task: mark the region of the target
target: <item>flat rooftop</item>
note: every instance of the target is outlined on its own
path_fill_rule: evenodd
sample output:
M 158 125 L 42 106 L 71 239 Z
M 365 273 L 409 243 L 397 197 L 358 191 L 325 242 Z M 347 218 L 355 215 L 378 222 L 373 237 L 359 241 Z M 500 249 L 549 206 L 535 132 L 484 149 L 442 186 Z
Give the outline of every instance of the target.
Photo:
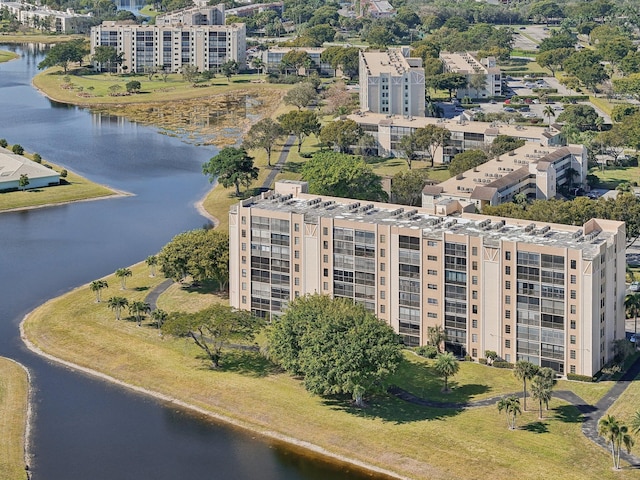
M 487 73 L 487 68 L 477 59 L 474 56 L 467 52 L 461 53 L 441 52 L 439 56 L 442 61 L 447 65 L 447 70 L 463 74 Z
M 389 116 L 381 113 L 361 112 L 362 113 L 349 115 L 348 118 L 353 120 L 360 124 L 368 124 L 417 128 L 421 128 L 431 124 L 440 126 L 454 132 L 463 132 L 484 134 L 488 136 L 507 135 L 532 141 L 540 140 L 544 137 L 551 138 L 560 135 L 560 130 L 553 127 L 531 126 L 512 125 L 500 122 L 482 122 L 470 120 L 463 120 L 459 117 L 448 119 L 429 117 L 411 117 L 407 118 L 400 115 Z
M 442 239 L 445 233 L 468 235 L 482 238 L 485 245 L 499 245 L 501 241 L 511 241 L 552 247 L 569 248 L 582 251 L 583 258 L 594 258 L 598 253 L 600 244 L 613 239 L 617 229 L 624 222 L 598 221 L 606 227 L 594 231 L 585 236 L 581 227 L 471 214 L 465 214 L 455 217 L 433 215 L 419 208 L 306 194 L 290 195 L 283 195 L 270 191 L 242 202 L 245 207 L 250 207 L 257 210 L 287 212 L 304 215 L 305 223 L 317 223 L 320 218 L 343 219 L 358 223 L 386 225 L 404 227 L 421 232 L 423 238 Z M 233 205 L 231 211 L 237 210 L 237 205 Z
M 19 180 L 21 174 L 26 174 L 31 179 L 55 176 L 60 176 L 57 172 L 51 169 L 33 161 L 23 156 L 15 154 L 9 150 L 0 147 L 0 186 L 4 183 Z
M 363 60 L 367 75 L 372 76 L 378 76 L 382 74 L 390 74 L 394 76 L 402 75 L 413 68 L 404 56 L 400 48 L 390 48 L 385 52 L 368 52 L 360 51 Z

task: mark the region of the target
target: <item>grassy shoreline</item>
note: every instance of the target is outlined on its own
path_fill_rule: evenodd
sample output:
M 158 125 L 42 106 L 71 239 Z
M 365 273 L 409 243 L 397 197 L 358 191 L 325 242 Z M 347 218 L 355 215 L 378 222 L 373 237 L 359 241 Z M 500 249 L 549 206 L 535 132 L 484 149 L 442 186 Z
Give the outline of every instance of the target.
M 90 201 L 121 197 L 131 194 L 95 183 L 69 170 L 64 184 L 55 186 L 0 193 L 0 213 L 25 210 L 66 204 L 84 201 Z M 64 168 L 43 159 L 41 163 L 50 165 L 59 172 Z M 24 156 L 32 159 L 33 154 L 25 154 Z
M 68 35 L 64 34 L 60 35 L 56 35 L 21 33 L 11 33 L 9 34 L 0 34 L 0 44 L 4 43 L 9 44 L 38 43 L 51 44 L 69 41 L 75 39 L 87 38 L 86 36 L 78 35 Z
M 84 285 L 37 308 L 27 316 L 21 325 L 21 336 L 41 355 L 43 351 L 52 358 L 139 392 L 153 395 L 267 437 L 342 461 L 394 472 L 397 477 L 436 480 L 454 478 L 550 478 L 579 479 L 594 475 L 606 479 L 632 479 L 636 471 L 611 472 L 608 453 L 586 439 L 581 431 L 580 417 L 575 408 L 554 398 L 543 421 L 538 421 L 538 411 L 531 409 L 519 418 L 520 429 L 514 432 L 506 430 L 504 418 L 493 406 L 461 410 L 423 408 L 409 404 L 388 395 L 370 397 L 367 410 L 354 409 L 343 399 L 314 397 L 305 391 L 300 381 L 280 372 L 256 354 L 233 352 L 223 359 L 223 368 L 211 371 L 195 346 L 182 339 L 161 338 L 149 320 L 140 328 L 131 320 L 116 321 L 104 302 L 96 303 L 94 294 Z M 518 391 L 522 387 L 511 372 L 464 361 L 460 373 L 454 379 L 454 398 L 465 397 L 471 400 Z M 145 264 L 132 266 L 133 273 L 124 292 L 114 276 L 105 277 L 110 286 L 102 295 L 103 300 L 118 294 L 132 300 L 143 299 L 151 288 L 163 281 L 161 277 L 149 277 Z M 432 382 L 431 392 L 440 391 L 429 375 L 430 363 L 415 356 L 408 356 L 408 362 L 398 376 L 399 385 L 417 389 L 420 382 Z M 177 309 L 190 298 L 178 287 L 178 295 L 170 293 L 171 299 L 161 297 L 162 306 Z M 605 385 L 600 385 L 595 398 L 603 393 Z M 591 385 L 579 386 L 588 390 Z
M 29 398 L 29 382 L 28 371 L 20 364 L 12 360 L 0 356 L 0 477 L 7 479 L 16 479 L 24 477 L 26 460 L 28 456 L 29 422 L 30 415 Z
M 0 63 L 1 63 L 13 60 L 18 58 L 19 56 L 16 54 L 12 52 L 4 50 L 0 50 Z

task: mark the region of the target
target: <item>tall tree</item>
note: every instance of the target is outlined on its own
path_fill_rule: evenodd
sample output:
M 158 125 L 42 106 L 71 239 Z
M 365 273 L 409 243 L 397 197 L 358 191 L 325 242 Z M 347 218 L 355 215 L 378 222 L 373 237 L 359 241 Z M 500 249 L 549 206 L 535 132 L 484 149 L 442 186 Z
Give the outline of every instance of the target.
M 155 277 L 156 269 L 156 267 L 158 263 L 158 257 L 155 255 L 151 255 L 146 258 L 145 263 L 149 266 L 150 272 L 150 277 Z
M 487 85 L 487 81 L 486 75 L 482 74 L 475 74 L 471 76 L 468 87 L 476 91 L 476 99 L 480 97 L 480 91 L 486 89 Z
M 233 75 L 238 73 L 239 66 L 238 65 L 237 61 L 233 60 L 229 60 L 227 61 L 221 65 L 221 70 L 223 74 L 227 79 L 230 84 L 230 80 Z
M 345 120 L 338 120 L 328 123 L 321 128 L 319 138 L 323 144 L 330 145 L 335 149 L 341 153 L 347 153 L 351 147 L 357 144 L 359 139 L 363 133 L 362 129 L 354 120 L 349 119 Z
M 210 182 L 217 180 L 223 187 L 228 188 L 234 185 L 236 196 L 240 196 L 240 186 L 250 187 L 252 181 L 258 178 L 259 169 L 253 165 L 253 157 L 249 156 L 244 148 L 229 147 L 225 147 L 215 156 L 203 165 L 203 173 L 208 176 Z
M 549 68 L 554 76 L 556 71 L 562 69 L 564 63 L 567 58 L 575 52 L 575 49 L 571 48 L 558 48 L 549 50 L 539 53 L 536 57 L 536 61 L 542 68 Z
M 373 201 L 383 201 L 387 199 L 387 195 L 382 188 L 381 179 L 363 159 L 353 156 L 332 152 L 319 152 L 314 154 L 311 159 L 304 163 L 301 171 L 303 179 L 309 182 L 309 193 Z
M 143 318 L 146 314 L 150 312 L 150 305 L 142 301 L 134 301 L 130 303 L 129 302 L 128 307 L 129 311 L 135 318 L 137 322 L 137 326 L 140 327 Z
M 169 315 L 167 312 L 161 309 L 156 309 L 151 312 L 151 316 L 153 320 L 155 320 L 157 328 L 160 329 L 164 323 L 167 319 Z
M 304 67 L 307 69 L 311 66 L 312 62 L 310 57 L 306 51 L 302 50 L 291 50 L 283 55 L 281 63 L 281 67 L 286 74 L 292 71 L 298 74 L 299 70 Z
M 76 62 L 81 63 L 83 58 L 89 51 L 86 41 L 83 39 L 78 39 L 67 42 L 59 43 L 50 48 L 45 57 L 38 65 L 38 69 L 49 68 L 49 67 L 58 66 L 62 67 L 65 74 L 66 74 L 70 63 Z
M 543 403 L 548 406 L 549 401 L 551 400 L 555 374 L 551 368 L 543 367 L 534 375 L 531 384 L 531 393 L 533 398 L 539 401 L 539 419 L 543 418 L 542 407 Z
M 285 134 L 280 124 L 270 118 L 267 117 L 252 125 L 244 139 L 242 146 L 246 149 L 257 149 L 262 148 L 267 152 L 268 166 L 272 166 L 270 162 L 272 149 L 277 140 Z
M 26 187 L 31 183 L 27 174 L 20 174 L 19 181 L 18 179 L 18 184 L 19 188 L 23 191 L 26 191 Z
M 451 101 L 453 96 L 453 91 L 467 87 L 467 78 L 465 75 L 457 73 L 448 72 L 437 75 L 432 79 L 432 83 L 434 87 L 438 89 L 447 90 L 449 95 L 449 101 Z
M 614 469 L 619 470 L 620 468 L 620 455 L 622 447 L 624 446 L 629 454 L 634 443 L 634 441 L 630 434 L 627 426 L 620 423 L 613 415 L 608 415 L 601 418 L 598 423 L 598 434 L 606 439 L 610 446 L 612 455 Z
M 298 138 L 298 152 L 300 152 L 302 143 L 307 136 L 313 134 L 318 134 L 320 130 L 320 124 L 316 113 L 308 110 L 303 110 L 299 111 L 292 111 L 277 117 L 284 131 L 294 135 Z
M 549 126 L 551 126 L 551 118 L 555 118 L 555 111 L 551 105 L 548 105 L 544 107 L 543 111 L 543 115 L 548 118 Z
M 449 165 L 449 171 L 452 176 L 455 176 L 459 174 L 483 164 L 488 160 L 486 153 L 481 150 L 476 150 L 472 149 L 456 154 Z
M 444 378 L 444 392 L 449 392 L 448 383 L 448 378 L 456 374 L 459 370 L 459 362 L 451 352 L 447 352 L 437 356 L 434 367 L 438 375 Z
M 521 413 L 520 402 L 518 398 L 514 396 L 509 396 L 502 399 L 498 401 L 497 406 L 499 412 L 504 411 L 507 417 L 507 422 L 509 430 L 514 430 L 516 427 L 516 418 L 519 413 Z
M 444 345 L 447 340 L 447 336 L 445 330 L 439 325 L 428 327 L 427 332 L 428 340 L 429 344 L 435 346 L 440 354 L 444 353 Z
M 640 294 L 636 293 L 626 295 L 624 303 L 625 308 L 627 317 L 634 317 L 634 333 L 637 333 L 637 320 L 640 313 Z
M 92 281 L 90 284 L 90 290 L 95 293 L 96 297 L 96 303 L 100 303 L 101 301 L 101 291 L 106 288 L 108 287 L 108 285 L 107 281 L 103 280 L 95 280 L 97 281 Z
M 132 271 L 128 268 L 120 268 L 116 270 L 115 275 L 117 277 L 120 279 L 121 287 L 122 290 L 126 289 L 126 280 L 127 278 L 132 276 Z
M 421 205 L 422 191 L 428 180 L 428 173 L 423 170 L 414 170 L 412 171 L 401 171 L 394 176 L 392 180 L 391 186 L 392 202 L 405 205 L 414 206 Z
M 431 166 L 434 166 L 436 151 L 440 148 L 446 146 L 451 137 L 451 132 L 447 129 L 433 124 L 429 124 L 422 128 L 418 128 L 414 133 L 416 139 L 416 143 L 419 149 L 428 153 L 431 160 Z
M 107 305 L 112 311 L 113 310 L 115 314 L 116 320 L 120 320 L 121 318 L 122 309 L 128 306 L 128 301 L 125 297 L 116 296 L 108 298 Z
M 263 324 L 262 320 L 255 317 L 248 311 L 237 311 L 226 305 L 218 304 L 195 313 L 186 313 L 182 312 L 172 313 L 162 326 L 163 333 L 192 340 L 198 347 L 204 351 L 211 362 L 213 368 L 219 368 L 221 362 L 223 349 L 227 343 L 242 341 L 247 342 L 253 340 L 257 331 Z
M 363 306 L 342 298 L 332 299 L 315 295 L 299 298 L 290 303 L 284 314 L 272 326 L 269 336 L 269 350 L 272 358 L 291 373 L 303 375 L 305 387 L 311 392 L 322 395 L 346 393 L 352 395 L 356 406 L 363 406 L 366 392 L 384 391 L 384 384 L 389 375 L 395 371 L 402 358 L 397 334 L 387 325 L 365 310 Z
M 526 405 L 527 392 L 526 388 L 526 384 L 527 380 L 532 380 L 538 371 L 539 367 L 529 362 L 520 360 L 521 361 L 517 361 L 514 370 L 514 374 L 517 378 L 523 382 L 523 395 L 524 403 L 523 408 L 525 412 L 527 410 Z
M 96 46 L 94 54 L 92 57 L 93 62 L 101 66 L 106 66 L 108 72 L 115 71 L 116 68 L 123 63 L 124 59 L 124 53 L 118 53 L 116 48 L 111 46 Z
M 300 110 L 303 108 L 307 107 L 316 99 L 317 95 L 315 87 L 309 82 L 302 82 L 295 85 L 287 92 L 283 98 L 285 104 L 296 106 Z

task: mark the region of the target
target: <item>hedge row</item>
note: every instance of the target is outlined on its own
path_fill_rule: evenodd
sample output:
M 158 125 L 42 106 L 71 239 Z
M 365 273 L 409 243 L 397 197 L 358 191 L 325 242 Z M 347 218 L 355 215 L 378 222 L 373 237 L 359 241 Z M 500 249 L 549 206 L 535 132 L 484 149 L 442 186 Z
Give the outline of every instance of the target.
M 510 362 L 502 361 L 494 361 L 492 365 L 496 368 L 501 368 L 512 369 L 514 368 L 514 364 Z
M 590 383 L 594 382 L 594 378 L 590 376 L 581 375 L 570 373 L 567 374 L 567 379 L 577 381 Z

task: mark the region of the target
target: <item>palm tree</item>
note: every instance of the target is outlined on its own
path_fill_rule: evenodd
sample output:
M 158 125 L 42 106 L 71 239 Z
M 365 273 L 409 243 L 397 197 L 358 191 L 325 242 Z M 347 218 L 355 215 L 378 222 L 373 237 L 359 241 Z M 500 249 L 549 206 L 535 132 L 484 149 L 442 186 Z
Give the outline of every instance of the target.
M 444 330 L 441 326 L 437 325 L 438 326 L 428 327 L 427 333 L 428 337 L 428 343 L 436 347 L 439 353 L 444 353 L 444 351 L 441 347 L 447 340 L 447 336 Z
M 502 412 L 504 410 L 507 416 L 507 422 L 509 430 L 514 430 L 516 427 L 516 420 L 517 414 L 521 413 L 520 402 L 518 398 L 514 396 L 509 396 L 502 399 L 498 401 L 497 406 L 499 412 Z
M 116 277 L 120 278 L 121 286 L 122 290 L 126 289 L 126 278 L 132 276 L 132 271 L 128 268 L 120 268 L 116 270 L 115 275 Z
M 252 67 L 258 70 L 259 74 L 262 72 L 263 74 L 264 72 L 265 64 L 262 59 L 258 57 L 254 57 L 253 59 L 252 57 L 251 63 Z
M 548 408 L 548 404 L 552 397 L 553 379 L 553 372 L 551 369 L 551 376 L 547 375 L 543 370 L 547 370 L 546 368 L 542 368 L 534 377 L 531 383 L 531 393 L 533 398 L 539 401 L 539 419 L 543 418 L 542 408 L 543 402 Z
M 168 317 L 168 313 L 161 309 L 155 309 L 155 310 L 151 312 L 151 316 L 156 322 L 157 327 L 159 330 Z
M 636 411 L 634 416 L 631 422 L 631 432 L 637 435 L 640 434 L 640 410 Z
M 438 355 L 434 367 L 439 376 L 444 377 L 444 387 L 443 392 L 449 392 L 448 383 L 448 377 L 455 375 L 459 370 L 459 363 L 458 361 L 451 352 L 446 352 L 446 353 Z
M 115 296 L 109 298 L 107 304 L 109 308 L 115 312 L 116 320 L 121 320 L 121 313 L 123 308 L 128 306 L 128 300 L 123 297 Z
M 135 316 L 138 326 L 141 326 L 142 317 L 150 311 L 150 305 L 142 301 L 134 301 L 128 305 L 129 312 Z
M 514 370 L 514 374 L 518 379 L 523 381 L 524 410 L 526 412 L 526 401 L 527 395 L 526 386 L 526 382 L 534 377 L 538 371 L 538 366 L 533 364 L 529 362 L 520 360 L 521 361 L 517 361 Z
M 543 115 L 548 118 L 549 123 L 549 127 L 551 124 L 551 118 L 554 117 L 555 119 L 555 110 L 549 105 L 548 105 L 544 108 L 543 113 Z
M 90 290 L 96 293 L 96 303 L 100 303 L 101 301 L 101 290 L 108 287 L 108 285 L 107 281 L 103 280 L 97 280 L 90 283 Z
M 640 312 L 640 294 L 628 294 L 625 298 L 624 304 L 626 312 L 628 316 L 634 316 L 634 333 L 637 333 L 637 319 Z
M 614 468 L 619 471 L 620 467 L 620 452 L 623 445 L 629 454 L 634 441 L 630 434 L 627 426 L 619 423 L 617 419 L 611 415 L 607 415 L 606 417 L 602 417 L 598 423 L 598 434 L 606 439 L 610 444 Z
M 150 275 L 151 277 L 155 277 L 156 266 L 158 262 L 158 259 L 156 255 L 151 255 L 147 257 L 145 261 L 148 266 L 149 266 L 150 270 Z
M 571 167 L 570 167 L 566 169 L 566 176 L 568 177 L 568 181 L 569 185 L 568 184 L 569 189 L 571 189 L 573 185 L 573 181 L 575 176 L 579 173 L 578 170 L 575 169 Z

